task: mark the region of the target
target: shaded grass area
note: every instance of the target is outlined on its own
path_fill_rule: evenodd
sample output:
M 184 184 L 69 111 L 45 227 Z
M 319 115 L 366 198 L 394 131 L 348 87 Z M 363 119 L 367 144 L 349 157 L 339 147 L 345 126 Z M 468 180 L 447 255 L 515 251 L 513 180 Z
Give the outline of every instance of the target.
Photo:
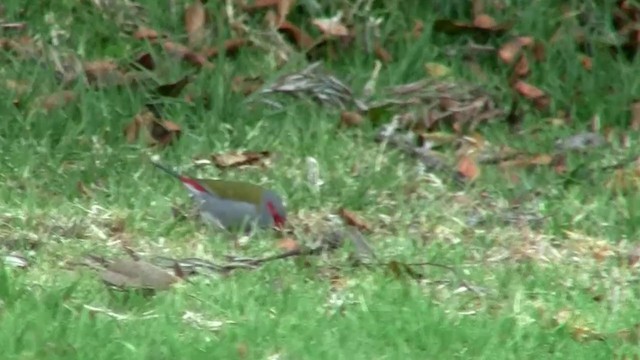
M 18 110 L 7 100 L 0 107 L 10 120 L 0 123 L 1 142 L 0 236 L 3 248 L 25 253 L 33 264 L 28 271 L 7 268 L 0 277 L 0 339 L 6 358 L 124 358 L 128 359 L 201 358 L 264 358 L 276 354 L 286 358 L 602 358 L 634 353 L 633 342 L 615 334 L 622 329 L 633 329 L 637 306 L 636 274 L 610 255 L 600 262 L 594 254 L 601 248 L 619 255 L 638 236 L 639 203 L 636 192 L 620 196 L 602 186 L 609 174 L 580 177 L 573 186 L 547 168 L 522 172 L 519 184 L 507 183 L 498 168 L 487 166 L 477 184 L 463 188 L 419 174 L 414 163 L 394 151 L 382 152 L 372 140 L 374 127 L 336 131 L 338 112 L 301 101 L 291 101 L 284 112 L 245 104 L 241 96 L 228 90 L 232 77 L 239 74 L 276 76 L 258 50 L 248 50 L 232 60 L 220 58 L 214 70 L 200 72 L 190 87 L 208 96 L 211 107 L 199 99 L 191 106 L 175 100 L 165 106 L 166 117 L 183 126 L 182 140 L 161 153 L 165 162 L 186 167 L 194 157 L 240 148 L 273 150 L 278 157 L 269 169 L 219 171 L 212 167 L 189 170 L 192 175 L 241 179 L 265 184 L 286 195 L 293 222 L 301 227 L 343 206 L 358 212 L 377 229 L 367 237 L 381 258 L 411 262 L 431 260 L 458 268 L 460 277 L 438 268 L 425 267 L 423 281 L 398 280 L 381 266 L 370 270 L 349 267 L 346 250 L 329 259 L 308 259 L 309 265 L 294 261 L 270 264 L 260 270 L 214 279 L 198 279 L 149 300 L 110 294 L 89 270 L 64 270 L 64 264 L 89 252 L 107 256 L 122 255 L 121 241 L 146 255 L 220 257 L 228 251 L 254 255 L 276 251 L 272 234 L 257 234 L 246 248 L 235 250 L 222 234 L 171 218 L 171 205 L 187 197 L 180 185 L 154 170 L 146 161 L 151 150 L 126 143 L 121 130 L 148 100 L 144 91 L 122 88 L 95 91 L 77 84 L 78 100 L 47 115 L 32 105 L 39 96 L 58 90 L 51 71 L 34 62 L 4 59 L 3 77 L 21 79 L 34 85 Z M 556 139 L 587 128 L 588 119 L 597 113 L 605 125 L 625 128 L 629 101 L 638 94 L 637 65 L 596 47 L 591 73 L 580 68 L 577 46 L 569 40 L 547 47 L 545 62 L 535 63 L 530 80 L 553 97 L 555 110 L 564 109 L 577 120 L 569 127 L 551 127 L 518 137 L 508 133 L 505 124 L 490 124 L 480 130 L 489 141 L 535 152 L 550 152 Z M 431 33 L 430 25 L 436 17 L 466 17 L 468 5 L 429 5 L 408 1 L 398 7 L 374 7 L 374 15 L 388 17 L 383 30 L 396 36 L 412 29 L 414 13 L 428 26 L 419 41 L 394 41 L 387 46 L 396 59 L 381 72 L 378 87 L 422 79 L 424 62 L 440 62 L 452 68 L 456 77 L 499 87 L 498 99 L 508 105 L 511 95 L 505 90 L 508 70 L 492 58 L 480 61 L 487 78 L 478 77 L 460 56 L 445 57 L 444 48 L 467 40 Z M 130 57 L 149 46 L 117 34 L 117 27 L 89 5 L 61 2 L 22 13 L 19 1 L 6 3 L 6 18 L 28 21 L 31 32 L 49 42 L 52 26 L 44 17 L 49 13 L 70 32 L 64 46 L 90 59 Z M 513 33 L 548 39 L 561 21 L 556 6 L 520 1 L 496 20 L 507 20 L 520 13 Z M 356 50 L 325 65 L 360 90 L 371 74 L 373 59 Z M 501 222 L 499 214 L 518 198 L 545 217 L 538 227 Z M 571 154 L 568 159 L 570 169 L 607 164 L 631 151 L 615 145 L 594 154 Z M 148 2 L 150 26 L 176 34 L 182 32 L 181 13 L 171 15 Z M 325 184 L 317 194 L 307 185 L 305 156 L 317 158 Z M 210 320 L 233 321 L 215 332 L 195 326 L 182 319 L 187 310 Z M 161 65 L 161 83 L 174 81 L 191 70 L 176 62 Z M 537 127 L 546 120 L 538 112 L 526 111 L 523 128 Z M 83 308 L 83 304 L 108 309 L 128 317 L 123 321 Z M 583 340 L 576 334 L 581 327 L 602 336 L 602 340 Z M 335 266 L 344 285 L 334 286 L 326 269 Z M 488 218 L 475 227 L 466 221 L 477 210 Z M 87 198 L 78 189 L 79 182 L 90 187 L 92 196 Z M 303 59 L 296 59 L 281 72 L 299 68 Z M 463 287 L 460 280 L 482 289 L 479 294 Z M 0 87 L 3 98 L 14 99 L 12 91 Z M 571 322 L 557 319 L 569 310 Z M 292 19 L 304 19 L 305 14 L 293 13 Z

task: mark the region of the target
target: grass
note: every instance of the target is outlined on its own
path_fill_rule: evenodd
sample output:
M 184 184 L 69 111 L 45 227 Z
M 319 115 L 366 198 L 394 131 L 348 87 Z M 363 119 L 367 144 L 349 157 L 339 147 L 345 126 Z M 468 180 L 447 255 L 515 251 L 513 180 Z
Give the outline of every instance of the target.
M 193 105 L 169 101 L 164 114 L 184 129 L 179 142 L 162 151 L 126 143 L 122 130 L 146 101 L 146 92 L 124 88 L 90 89 L 81 84 L 72 87 L 80 96 L 70 104 L 47 113 L 35 106 L 37 97 L 59 90 L 50 68 L 3 54 L 2 78 L 22 80 L 30 85 L 18 109 L 8 101 L 2 101 L 0 189 L 0 243 L 4 252 L 17 251 L 29 257 L 30 269 L 0 269 L 0 341 L 5 359 L 198 359 L 202 358 L 301 359 L 489 358 L 494 359 L 559 358 L 593 359 L 638 356 L 636 338 L 626 339 L 619 331 L 634 329 L 638 305 L 637 274 L 620 262 L 637 237 L 640 211 L 637 193 L 616 194 L 603 186 L 610 173 L 600 173 L 571 185 L 547 167 L 520 172 L 520 183 L 507 183 L 499 168 L 485 165 L 476 184 L 460 189 L 443 177 L 441 185 L 415 173 L 415 164 L 395 151 L 383 152 L 372 140 L 374 128 L 336 131 L 338 111 L 291 99 L 283 111 L 245 105 L 243 97 L 228 90 L 234 75 L 277 76 L 262 51 L 246 50 L 234 59 L 217 59 L 215 70 L 202 70 L 186 91 L 208 95 L 212 107 L 197 99 Z M 350 268 L 347 249 L 328 259 L 273 262 L 256 271 L 237 271 L 228 277 L 196 279 L 149 299 L 124 299 L 107 291 L 92 271 L 63 266 L 89 252 L 109 257 L 123 256 L 122 242 L 144 255 L 196 256 L 218 259 L 230 251 L 250 256 L 276 252 L 275 239 L 268 231 L 254 236 L 246 247 L 236 250 L 225 236 L 190 222 L 173 221 L 171 205 L 187 197 L 180 185 L 151 167 L 146 159 L 152 153 L 160 153 L 165 163 L 185 168 L 193 175 L 241 179 L 262 183 L 285 195 L 293 225 L 312 224 L 342 206 L 354 211 L 376 228 L 367 237 L 380 257 L 407 262 L 433 261 L 457 268 L 462 278 L 434 266 L 419 269 L 427 278 L 418 283 L 406 277 L 397 278 L 384 268 Z M 576 45 L 568 42 L 547 46 L 546 61 L 534 64 L 530 82 L 546 90 L 554 100 L 554 110 L 564 109 L 576 119 L 571 126 L 545 127 L 543 131 L 514 137 L 501 122 L 480 127 L 483 136 L 492 142 L 534 152 L 550 153 L 555 139 L 586 129 L 590 118 L 598 113 L 604 125 L 626 132 L 629 104 L 638 91 L 637 62 L 621 59 L 598 47 L 592 55 L 594 67 L 590 73 L 580 67 Z M 59 47 L 91 59 L 131 59 L 138 51 L 158 50 L 122 34 L 113 19 L 86 2 L 54 1 L 47 7 L 23 9 L 21 1 L 7 1 L 5 19 L 28 22 L 30 35 L 51 43 L 53 23 L 66 32 Z M 465 43 L 464 38 L 432 34 L 430 27 L 436 17 L 465 18 L 469 8 L 441 2 L 431 5 L 411 1 L 373 9 L 375 16 L 387 16 L 382 33 L 396 36 L 412 29 L 413 14 L 424 14 L 425 32 L 418 41 L 397 41 L 387 45 L 396 60 L 382 69 L 378 88 L 422 79 L 424 62 L 439 62 L 452 68 L 456 78 L 480 81 L 461 58 L 444 56 L 443 46 Z M 515 2 L 506 11 L 493 14 L 499 22 L 520 15 L 512 33 L 548 39 L 561 21 L 553 2 Z M 189 168 L 192 158 L 235 149 L 267 149 L 279 154 L 272 168 L 220 171 L 213 167 Z M 356 50 L 325 65 L 360 90 L 373 70 L 373 59 Z M 596 167 L 633 152 L 615 144 L 594 153 L 568 155 L 568 168 Z M 546 218 L 539 226 L 506 223 L 499 218 L 517 198 Z M 146 1 L 150 27 L 182 35 L 182 17 Z M 502 86 L 498 101 L 508 105 L 511 96 L 505 89 L 508 70 L 495 59 L 480 62 L 487 75 L 484 84 Z M 172 82 L 192 71 L 187 65 L 167 59 L 159 65 L 160 83 Z M 318 160 L 325 183 L 318 194 L 307 185 L 305 159 L 308 155 Z M 223 324 L 215 332 L 182 319 L 186 312 Z M 533 128 L 545 122 L 540 112 L 526 111 L 523 128 Z M 85 304 L 126 316 L 124 320 L 86 309 Z M 480 225 L 467 225 L 468 216 L 478 213 L 488 215 Z M 299 69 L 302 59 L 295 59 L 282 72 Z M 17 97 L 11 89 L 0 88 L 4 100 Z M 299 24 L 309 23 L 302 13 L 291 14 Z M 86 185 L 93 195 L 84 197 L 77 183 Z M 480 288 L 480 294 L 465 289 L 464 283 Z M 595 13 L 606 20 L 607 11 Z

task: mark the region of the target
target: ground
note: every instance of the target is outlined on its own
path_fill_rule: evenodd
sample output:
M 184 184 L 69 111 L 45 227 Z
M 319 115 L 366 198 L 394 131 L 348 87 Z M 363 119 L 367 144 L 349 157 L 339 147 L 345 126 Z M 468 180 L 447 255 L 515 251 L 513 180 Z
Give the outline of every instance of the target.
M 470 3 L 406 1 L 399 6 L 382 2 L 329 2 L 299 1 L 289 12 L 286 0 L 252 10 L 234 3 L 148 2 L 55 1 L 32 6 L 16 0 L 2 4 L 2 103 L 0 187 L 0 250 L 6 263 L 0 274 L 0 341 L 5 359 L 226 359 L 565 358 L 587 359 L 636 358 L 638 338 L 637 239 L 640 221 L 635 147 L 640 115 L 632 110 L 640 89 L 633 41 L 610 45 L 621 32 L 618 13 L 639 14 L 629 3 L 605 6 L 580 2 L 562 8 L 552 1 L 488 2 L 473 15 Z M 261 257 L 315 241 L 353 217 L 378 260 L 362 266 L 352 260 L 363 252 L 346 237 L 342 248 L 327 254 L 268 262 L 258 268 L 192 277 L 150 297 L 114 291 L 102 283 L 99 270 L 80 265 L 90 254 L 107 259 L 127 258 L 127 247 L 144 259 L 198 257 L 224 264 L 226 255 Z M 378 108 L 371 104 L 391 98 L 384 89 L 425 79 L 482 86 L 503 114 L 479 123 L 475 129 L 457 128 L 456 120 L 442 121 L 431 128 L 412 129 L 426 141 L 442 140 L 431 154 L 442 156 L 445 167 L 429 167 L 388 141 L 374 141 L 382 128 L 413 105 Z M 289 235 L 263 229 L 249 237 L 226 233 L 174 215 L 173 209 L 189 203 L 185 189 L 149 163 L 152 156 L 193 176 L 244 180 L 262 184 L 282 194 L 289 210 Z M 314 60 L 367 103 L 338 105 L 311 101 L 309 96 L 264 95 L 257 92 L 308 66 Z M 322 29 L 311 21 L 334 16 L 341 9 L 346 18 L 353 9 L 352 21 L 342 20 L 351 31 L 362 35 L 367 18 L 380 17 L 377 50 L 368 52 L 361 39 L 344 48 L 334 39 L 303 54 L 306 45 L 297 32 L 281 26 L 280 38 L 267 34 L 265 22 L 286 18 L 315 39 L 341 30 Z M 220 156 L 243 151 L 269 151 L 265 165 L 220 167 Z M 566 149 L 555 142 L 589 131 L 603 144 Z M 155 60 L 153 71 L 139 70 L 130 65 L 143 54 Z M 486 54 L 462 55 L 470 42 L 495 47 Z M 311 183 L 309 158 L 316 160 L 322 185 Z M 144 105 L 152 103 L 159 114 L 143 113 Z M 186 78 L 186 82 L 160 90 L 156 87 Z M 504 46 L 515 39 L 525 42 L 513 50 Z M 224 48 L 229 53 L 217 56 L 205 50 Z M 230 39 L 243 39 L 237 48 L 223 42 Z M 370 100 L 362 93 L 375 80 Z M 357 126 L 341 119 L 361 116 Z M 259 78 L 258 87 L 250 88 L 251 77 Z M 380 75 L 371 77 L 378 60 Z M 280 108 L 259 100 L 278 101 Z M 492 153 L 492 162 L 478 154 Z M 503 32 L 499 25 L 513 23 Z

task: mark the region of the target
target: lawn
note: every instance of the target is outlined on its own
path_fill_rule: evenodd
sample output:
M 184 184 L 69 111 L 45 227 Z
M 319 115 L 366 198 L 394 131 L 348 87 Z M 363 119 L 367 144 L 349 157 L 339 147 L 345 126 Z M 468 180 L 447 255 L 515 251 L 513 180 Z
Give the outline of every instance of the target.
M 0 6 L 2 92 L 0 134 L 0 260 L 0 341 L 3 359 L 483 359 L 637 359 L 640 335 L 637 238 L 640 228 L 640 180 L 636 152 L 640 122 L 638 60 L 633 58 L 638 44 L 620 28 L 640 17 L 637 4 L 602 5 L 598 2 L 490 1 L 473 12 L 471 2 L 435 1 L 298 1 L 290 9 L 285 0 L 261 7 L 241 6 L 240 2 L 142 1 L 43 1 L 38 4 L 9 0 Z M 263 257 L 316 242 L 329 232 L 347 228 L 346 222 L 355 223 L 378 259 L 366 265 L 353 260 L 363 253 L 348 236 L 337 251 L 268 262 L 256 268 L 196 275 L 152 296 L 114 291 L 103 284 L 99 270 L 80 265 L 91 255 L 107 259 L 127 258 L 127 248 L 149 262 L 156 257 L 199 258 L 224 264 L 226 255 Z M 250 181 L 276 190 L 287 201 L 289 235 L 263 229 L 247 236 L 204 226 L 192 217 L 175 216 L 176 209 L 189 208 L 185 188 L 150 164 L 153 158 L 192 176 Z M 426 80 L 433 84 L 451 83 L 458 109 L 473 102 L 464 84 L 483 88 L 496 116 L 458 112 L 423 127 L 395 127 L 394 137 L 378 141 L 382 129 L 410 112 L 433 115 L 424 97 L 450 95 L 434 88 L 408 94 L 423 97 L 422 104 L 379 105 L 394 96 L 388 88 Z M 325 74 L 304 79 L 315 84 L 304 95 L 298 83 L 295 96 L 260 91 L 284 83 L 318 60 Z M 337 97 L 326 73 L 352 90 L 342 105 L 312 100 L 310 93 Z M 235 152 L 270 152 L 247 166 L 221 166 Z M 408 150 L 393 140 L 417 133 L 422 141 Z M 322 27 L 341 10 L 343 17 L 334 28 Z M 424 157 L 406 154 L 435 144 Z M 309 178 L 315 161 L 321 183 Z M 277 32 L 268 26 L 279 20 L 286 20 Z M 338 38 L 343 26 L 352 34 Z

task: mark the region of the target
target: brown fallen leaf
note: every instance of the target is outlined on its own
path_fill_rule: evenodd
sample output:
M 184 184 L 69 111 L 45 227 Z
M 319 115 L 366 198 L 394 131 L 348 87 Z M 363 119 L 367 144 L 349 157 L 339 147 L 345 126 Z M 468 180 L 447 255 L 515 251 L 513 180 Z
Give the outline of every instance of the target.
M 139 55 L 136 59 L 134 63 L 148 70 L 154 70 L 156 66 L 155 61 L 153 57 L 150 53 L 146 52 Z
M 520 155 L 513 159 L 503 161 L 498 165 L 502 168 L 527 167 L 532 166 L 543 166 L 550 165 L 553 160 L 553 156 L 546 154 L 535 154 L 533 155 Z
M 593 66 L 592 59 L 592 58 L 586 55 L 581 55 L 579 56 L 580 62 L 581 64 L 584 69 L 588 71 L 591 71 Z
M 497 27 L 498 25 L 496 21 L 493 18 L 486 14 L 478 14 L 474 17 L 473 24 L 473 25 L 479 28 L 484 29 L 493 29 Z
M 340 116 L 340 126 L 349 127 L 356 127 L 362 125 L 364 122 L 364 118 L 360 113 L 348 111 L 343 111 Z
M 518 61 L 517 62 L 514 67 L 513 71 L 513 75 L 517 78 L 523 78 L 527 76 L 528 75 L 530 71 L 529 64 L 527 58 L 525 54 L 521 54 Z
M 242 10 L 249 13 L 268 8 L 277 7 L 279 4 L 280 0 L 256 0 L 249 4 L 243 5 Z
M 159 37 L 159 33 L 156 30 L 142 26 L 137 29 L 133 35 L 134 38 L 138 40 L 148 40 L 152 41 L 157 39 Z
M 43 97 L 37 102 L 47 111 L 51 111 L 55 109 L 60 107 L 65 106 L 73 102 L 77 97 L 73 91 L 69 90 L 65 90 L 61 91 L 55 92 L 49 95 Z
M 184 88 L 189 84 L 191 80 L 191 76 L 185 76 L 177 82 L 168 84 L 161 85 L 156 88 L 156 91 L 159 95 L 167 97 L 178 97 Z
M 193 51 L 184 45 L 169 41 L 165 41 L 163 45 L 166 52 L 175 56 L 185 61 L 186 62 L 198 67 L 212 67 L 214 64 L 209 63 L 206 56 L 202 54 Z
M 540 89 L 533 85 L 527 83 L 521 80 L 517 80 L 513 85 L 514 89 L 522 96 L 527 99 L 532 101 L 536 107 L 540 110 L 544 110 L 549 107 L 550 102 L 550 98 Z
M 453 35 L 460 35 L 464 34 L 477 35 L 500 35 L 509 30 L 512 26 L 512 24 L 505 24 L 499 25 L 490 16 L 481 14 L 475 18 L 473 23 L 470 23 L 448 19 L 439 19 L 434 22 L 433 28 L 434 32 L 438 32 Z
M 112 60 L 98 60 L 100 61 L 83 62 L 83 69 L 86 77 L 89 84 L 100 87 L 107 86 L 124 85 L 127 81 L 124 73 L 119 68 L 117 63 Z
M 345 208 L 339 208 L 339 214 L 347 225 L 353 226 L 362 231 L 371 231 L 371 226 L 356 214 L 350 211 Z
M 190 47 L 201 45 L 205 37 L 205 31 L 206 15 L 205 8 L 201 0 L 196 0 L 186 8 L 184 15 L 184 21 L 185 27 L 188 37 L 188 42 Z
M 286 20 L 287 16 L 293 7 L 295 3 L 295 0 L 279 0 L 277 4 L 276 13 L 277 15 L 276 26 L 279 26 Z
M 536 41 L 533 46 L 533 51 L 534 59 L 539 62 L 543 61 L 545 57 L 545 49 L 544 44 L 539 41 Z
M 531 46 L 534 43 L 534 39 L 531 37 L 517 37 L 504 44 L 498 51 L 498 58 L 506 64 L 512 64 L 518 57 L 521 54 L 521 50 L 525 47 Z
M 84 196 L 84 197 L 91 198 L 93 197 L 93 193 L 82 181 L 78 181 L 76 185 L 77 188 L 80 194 Z
M 278 28 L 278 31 L 283 33 L 298 46 L 301 50 L 306 50 L 311 48 L 316 44 L 312 37 L 307 34 L 295 25 L 288 21 L 283 21 Z
M 349 29 L 336 18 L 318 18 L 313 20 L 312 19 L 312 24 L 316 26 L 324 35 L 333 36 L 349 36 Z
M 376 56 L 376 58 L 385 63 L 385 64 L 393 61 L 393 58 L 391 54 L 378 42 L 376 42 L 374 46 L 374 52 Z
M 300 249 L 300 244 L 295 239 L 290 237 L 286 237 L 278 241 L 277 247 L 281 250 L 284 251 L 292 251 Z
M 412 29 L 411 33 L 414 39 L 417 39 L 421 37 L 424 31 L 424 22 L 421 20 L 414 20 L 414 25 Z
M 264 80 L 260 77 L 249 77 L 237 76 L 232 79 L 231 88 L 232 92 L 240 93 L 246 96 L 260 89 L 264 85 Z
M 263 167 L 267 166 L 270 159 L 271 153 L 270 151 L 258 151 L 260 152 L 251 151 L 237 152 L 234 151 L 230 152 L 210 155 L 213 163 L 220 168 L 225 168 L 251 166 L 258 166 Z
M 480 173 L 480 169 L 472 155 L 463 155 L 459 157 L 457 165 L 456 170 L 457 175 L 467 182 L 471 182 L 475 180 L 479 177 Z
M 124 134 L 127 140 L 127 142 L 132 143 L 138 140 L 142 131 L 149 146 L 153 146 L 157 145 L 164 146 L 168 145 L 179 138 L 181 134 L 181 130 L 179 126 L 171 121 L 158 119 L 151 111 L 145 109 L 134 117 L 133 121 L 124 128 Z
M 640 101 L 634 101 L 631 105 L 631 115 L 630 124 L 632 129 L 636 131 L 640 130 Z
M 237 38 L 235 39 L 230 39 L 225 41 L 223 46 L 225 54 L 229 56 L 233 56 L 243 47 L 248 45 L 250 43 L 245 39 Z M 219 56 L 222 52 L 219 48 L 214 47 L 208 49 L 204 51 L 205 56 L 209 58 Z

